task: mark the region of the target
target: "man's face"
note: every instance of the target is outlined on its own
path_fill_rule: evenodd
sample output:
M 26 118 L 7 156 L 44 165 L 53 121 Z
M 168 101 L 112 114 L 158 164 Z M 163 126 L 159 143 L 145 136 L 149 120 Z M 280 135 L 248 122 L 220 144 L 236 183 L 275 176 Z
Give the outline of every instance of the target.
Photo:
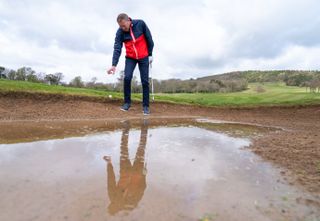
M 123 31 L 128 32 L 130 29 L 131 21 L 129 20 L 122 19 L 122 20 L 118 22 L 119 26 Z

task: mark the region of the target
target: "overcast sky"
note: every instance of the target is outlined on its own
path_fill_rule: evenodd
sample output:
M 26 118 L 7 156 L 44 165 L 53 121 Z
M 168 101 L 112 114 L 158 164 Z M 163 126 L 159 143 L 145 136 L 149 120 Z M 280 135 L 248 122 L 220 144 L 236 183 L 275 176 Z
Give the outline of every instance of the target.
M 153 77 L 160 79 L 175 78 L 194 78 L 202 76 L 237 70 L 260 69 L 320 69 L 320 0 L 186 0 L 182 1 L 164 0 L 159 1 L 107 0 L 57 0 L 53 1 L 33 0 L 0 0 L 0 66 L 16 69 L 23 66 L 28 66 L 39 72 L 53 73 L 58 72 L 64 72 L 66 82 L 78 75 L 88 82 L 92 77 L 97 77 L 99 81 L 110 82 L 115 81 L 117 74 L 113 76 L 106 75 L 106 69 L 111 65 L 111 61 L 115 34 L 118 27 L 116 20 L 117 15 L 122 12 L 126 12 L 130 17 L 142 19 L 146 22 L 150 29 L 155 43 L 154 54 Z M 123 48 L 118 70 L 123 70 L 125 49 Z M 138 69 L 135 73 L 139 78 Z

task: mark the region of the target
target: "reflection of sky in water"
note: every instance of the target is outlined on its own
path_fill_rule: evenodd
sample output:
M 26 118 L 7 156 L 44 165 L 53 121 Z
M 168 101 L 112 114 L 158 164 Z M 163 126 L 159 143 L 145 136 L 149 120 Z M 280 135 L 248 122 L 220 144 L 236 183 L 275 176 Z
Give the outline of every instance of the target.
M 214 149 L 223 147 L 230 149 L 234 152 L 242 153 L 237 148 L 250 144 L 248 139 L 233 138 L 223 134 L 192 127 L 185 127 L 181 128 L 167 128 L 149 129 L 146 148 L 146 158 L 152 157 L 154 162 L 158 162 L 163 161 L 162 164 L 167 164 L 171 167 L 178 167 L 183 166 L 185 162 L 180 159 L 187 158 L 194 158 L 202 161 L 202 167 L 208 168 L 213 161 L 214 157 Z M 119 162 L 120 152 L 119 150 L 121 138 L 121 131 L 114 132 L 102 133 L 81 137 L 42 141 L 29 143 L 9 144 L 4 144 L 0 145 L 1 161 L 17 161 L 21 156 L 26 157 L 36 157 L 41 155 L 46 153 L 52 157 L 57 157 L 58 162 L 63 163 L 63 159 L 70 160 L 75 157 L 77 158 L 85 157 L 88 165 L 100 167 L 106 163 L 101 158 L 105 155 L 111 156 L 116 167 Z M 136 129 L 131 129 L 129 135 L 129 158 L 133 159 L 139 143 L 140 130 Z M 62 151 L 67 157 L 61 155 Z M 210 160 L 204 160 L 209 158 Z
M 278 209 L 282 207 L 280 196 L 284 194 L 292 197 L 292 205 L 297 206 L 294 202 L 296 192 L 294 188 L 278 183 L 277 171 L 268 163 L 262 162 L 255 154 L 240 148 L 251 144 L 249 139 L 231 137 L 225 134 L 194 127 L 179 127 L 167 128 L 163 127 L 148 129 L 144 157 L 144 168 L 143 173 L 146 177 L 146 187 L 142 190 L 143 197 L 136 200 L 135 208 L 130 214 L 132 218 L 147 213 L 152 207 L 153 215 L 165 211 L 171 211 L 175 214 L 182 213 L 191 218 L 196 218 L 204 212 L 214 210 L 228 210 L 230 217 L 244 216 L 249 215 L 261 219 L 262 212 L 255 209 L 255 205 L 267 206 L 272 202 L 280 205 Z M 120 152 L 121 140 L 124 136 L 121 129 L 114 132 L 101 133 L 80 137 L 25 143 L 0 145 L 0 178 L 6 180 L 0 184 L 0 195 L 10 201 L 18 197 L 28 199 L 31 204 L 40 199 L 42 194 L 28 197 L 26 192 L 38 191 L 34 186 L 39 186 L 39 191 L 45 191 L 48 196 L 48 204 L 54 207 L 57 202 L 62 204 L 66 208 L 59 212 L 68 214 L 75 219 L 79 219 L 77 210 L 90 205 L 99 204 L 102 213 L 104 214 L 109 203 L 107 188 L 107 178 L 111 179 L 106 170 L 107 163 L 101 157 L 110 155 L 116 183 L 120 178 L 120 164 Z M 139 145 L 141 132 L 139 128 L 129 130 L 128 143 L 129 158 L 132 165 Z M 57 191 L 63 192 L 70 201 L 75 202 L 76 211 L 68 211 L 68 204 L 56 195 Z M 96 192 L 96 198 L 85 200 L 83 204 L 78 198 L 95 194 L 91 192 Z M 0 200 L 0 205 L 4 209 L 15 210 Z M 16 186 L 14 192 L 7 191 L 12 185 Z M 27 180 L 34 185 L 28 186 L 23 180 Z M 103 220 L 101 216 L 97 216 L 94 220 Z M 122 205 L 126 199 L 120 197 Z M 240 211 L 246 211 L 246 213 L 238 215 Z M 306 209 L 302 207 L 301 212 L 303 214 Z M 36 208 L 41 214 L 42 208 Z M 230 210 L 232 206 L 239 209 Z M 231 202 L 225 204 L 219 201 Z

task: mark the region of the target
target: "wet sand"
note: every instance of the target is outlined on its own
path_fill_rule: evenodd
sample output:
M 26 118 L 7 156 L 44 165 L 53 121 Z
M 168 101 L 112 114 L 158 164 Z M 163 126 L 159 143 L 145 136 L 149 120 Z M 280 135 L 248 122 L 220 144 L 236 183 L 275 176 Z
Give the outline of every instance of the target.
M 13 134 L 6 144 L 0 144 L 0 197 L 0 220 L 143 220 L 237 220 L 241 221 L 260 220 L 315 220 L 320 218 L 320 211 L 317 203 L 319 199 L 312 194 L 292 185 L 281 176 L 281 170 L 247 149 L 251 143 L 252 139 L 265 136 L 271 133 L 279 133 L 284 129 L 226 122 L 219 122 L 206 119 L 173 118 L 169 119 L 141 119 L 105 121 L 70 121 L 63 124 L 51 121 L 43 121 L 31 130 L 26 130 L 25 124 L 21 125 L 26 131 L 24 135 L 28 142 L 15 140 L 20 134 Z M 52 130 L 60 135 L 49 139 L 47 135 Z M 32 127 L 33 121 L 26 125 Z
M 272 163 L 281 169 L 280 173 L 293 185 L 297 185 L 316 195 L 320 195 L 320 106 L 267 107 L 251 108 L 221 108 L 203 107 L 187 105 L 176 105 L 156 102 L 151 104 L 151 114 L 148 118 L 161 120 L 175 117 L 192 119 L 201 117 L 210 119 L 263 125 L 273 127 L 280 127 L 285 129 L 279 132 L 273 132 L 254 138 L 252 143 L 249 148 L 264 159 Z M 24 124 L 30 131 L 37 127 L 41 134 L 42 122 L 46 121 L 50 121 L 57 125 L 62 122 L 72 129 L 64 131 L 70 132 L 69 136 L 74 136 L 72 125 L 76 127 L 78 121 L 88 121 L 93 120 L 104 123 L 120 119 L 142 119 L 141 107 L 141 103 L 134 103 L 132 109 L 128 112 L 123 112 L 118 109 L 122 102 L 105 99 L 86 98 L 71 96 L 38 94 L 20 93 L 8 93 L 0 95 L 0 124 L 2 132 L 2 138 L 7 138 L 12 136 L 12 140 L 20 139 L 14 135 Z M 55 138 L 65 129 L 55 129 L 52 125 L 51 137 Z M 23 130 L 18 134 L 22 134 L 21 138 L 24 142 L 27 136 L 23 136 Z M 86 129 L 82 128 L 81 133 L 86 134 Z M 38 134 L 40 140 L 42 135 Z M 38 123 L 29 123 L 34 121 Z M 47 132 L 43 133 L 47 136 Z

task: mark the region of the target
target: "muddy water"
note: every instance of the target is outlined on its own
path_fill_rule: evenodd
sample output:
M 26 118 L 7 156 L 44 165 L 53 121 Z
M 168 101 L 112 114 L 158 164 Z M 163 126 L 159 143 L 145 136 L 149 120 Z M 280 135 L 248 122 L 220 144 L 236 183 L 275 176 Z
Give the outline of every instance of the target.
M 93 130 L 96 133 L 81 136 L 13 144 L 0 144 L 0 220 L 8 221 L 23 220 L 96 220 L 246 220 L 318 220 L 320 216 L 319 208 L 304 203 L 313 200 L 311 196 L 301 190 L 287 184 L 279 175 L 279 170 L 244 148 L 250 144 L 250 136 L 232 136 L 232 126 L 210 126 L 197 123 L 188 125 L 184 124 L 167 127 L 162 126 L 154 127 L 151 121 L 145 120 L 138 124 L 127 121 L 120 123 L 116 131 Z M 250 134 L 255 134 L 262 129 L 253 130 L 250 125 Z M 244 131 L 248 131 L 248 126 L 242 125 Z M 237 125 L 236 130 L 241 130 L 241 126 Z

